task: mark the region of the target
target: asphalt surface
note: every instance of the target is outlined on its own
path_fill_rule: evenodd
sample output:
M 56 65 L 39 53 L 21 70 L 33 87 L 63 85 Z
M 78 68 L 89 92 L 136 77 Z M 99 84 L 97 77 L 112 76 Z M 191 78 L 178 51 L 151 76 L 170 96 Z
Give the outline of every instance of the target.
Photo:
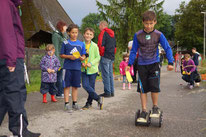
M 38 92 L 29 94 L 27 99 L 26 106 L 29 122 L 29 129 L 34 132 L 40 132 L 42 137 L 206 137 L 206 82 L 201 82 L 200 87 L 196 87 L 191 90 L 187 87 L 185 82 L 181 78 L 180 73 L 166 71 L 164 66 L 161 73 L 161 91 L 159 97 L 159 106 L 163 112 L 163 123 L 161 128 L 158 127 L 158 119 L 153 119 L 150 127 L 142 126 L 135 126 L 135 113 L 141 106 L 139 95 L 136 91 L 137 84 L 132 84 L 132 90 L 122 90 L 122 85 L 121 81 L 115 80 L 115 97 L 105 98 L 103 110 L 99 110 L 96 102 L 93 102 L 93 109 L 88 110 L 76 111 L 72 113 L 68 113 L 63 110 L 64 104 L 63 99 L 58 99 L 57 103 L 50 102 L 50 96 L 47 97 L 49 102 L 46 104 L 42 104 L 42 95 Z M 87 98 L 87 93 L 81 87 L 79 90 L 78 102 L 80 106 L 84 105 Z M 11 135 L 8 129 L 8 119 L 6 117 L 0 129 L 0 135 Z M 103 86 L 102 82 L 96 82 L 96 91 L 99 93 L 103 93 Z M 152 108 L 151 98 L 149 93 L 148 98 L 148 110 Z

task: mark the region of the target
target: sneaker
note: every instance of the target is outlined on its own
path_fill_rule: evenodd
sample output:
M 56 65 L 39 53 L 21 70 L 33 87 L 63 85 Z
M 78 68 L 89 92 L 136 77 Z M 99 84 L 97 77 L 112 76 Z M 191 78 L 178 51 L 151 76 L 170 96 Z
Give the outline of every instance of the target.
M 100 110 L 104 109 L 103 108 L 104 101 L 104 97 L 100 97 L 98 103 L 99 108 L 100 106 Z
M 104 94 L 100 94 L 99 96 L 106 97 L 111 97 L 111 95 L 110 94 L 102 93 Z
M 74 111 L 79 110 L 80 110 L 80 108 L 76 102 L 75 105 L 72 105 L 73 110 L 76 110 Z
M 56 95 L 56 98 L 64 98 L 64 94 L 60 95 Z
M 86 103 L 84 107 L 82 107 L 83 110 L 87 110 L 91 108 L 93 108 L 91 107 L 93 106 L 88 103 Z
M 137 122 L 146 123 L 147 123 L 147 118 L 146 120 L 148 113 L 146 111 L 142 111 L 140 114 L 140 116 L 137 120 Z
M 150 115 L 150 117 L 153 117 L 158 118 L 160 114 L 160 110 L 157 106 L 153 106 L 152 111 Z
M 142 118 L 146 120 L 147 114 L 149 114 L 145 111 L 142 111 L 140 114 L 140 118 Z
M 153 114 L 160 114 L 160 110 L 157 106 L 153 106 L 152 111 Z
M 195 86 L 191 85 L 189 87 L 190 89 L 194 89 L 192 88 Z
M 200 85 L 199 81 L 198 83 L 197 81 L 196 86 L 199 87 Z
M 69 104 L 67 104 L 64 106 L 64 110 L 68 112 L 68 113 L 72 113 L 72 109 Z
M 114 97 L 114 93 L 111 93 L 111 97 Z
M 25 131 L 24 131 L 22 136 L 25 137 L 40 137 L 41 134 L 39 133 L 34 133 L 28 130 L 27 130 Z M 15 137 L 15 136 L 14 135 L 14 137 Z

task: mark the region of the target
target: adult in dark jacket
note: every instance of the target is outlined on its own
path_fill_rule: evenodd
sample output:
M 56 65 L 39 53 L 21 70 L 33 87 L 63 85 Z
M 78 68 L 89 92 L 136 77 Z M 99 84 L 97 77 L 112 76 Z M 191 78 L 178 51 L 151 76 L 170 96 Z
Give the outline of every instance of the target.
M 58 59 L 59 59 L 61 66 L 62 67 L 58 70 L 57 75 L 57 80 L 56 84 L 57 90 L 57 95 L 56 93 L 57 98 L 64 98 L 64 94 L 63 91 L 64 93 L 63 84 L 63 65 L 64 59 L 60 58 L 60 54 L 62 42 L 67 40 L 67 33 L 66 35 L 67 24 L 65 22 L 59 21 L 56 26 L 57 30 L 53 32 L 52 37 L 52 42 L 55 47 L 55 54 Z
M 196 83 L 197 87 L 198 86 L 201 84 L 199 82 L 201 81 L 200 76 L 198 72 L 199 58 L 200 56 L 201 58 L 200 53 L 199 54 L 194 46 L 192 49 L 192 55 L 193 53 L 192 60 L 193 60 L 196 67 L 194 74 L 194 79 Z
M 8 112 L 9 120 L 9 129 L 13 134 L 15 136 L 22 137 L 38 137 L 41 135 L 38 133 L 32 133 L 27 129 L 28 123 L 26 112 L 24 106 L 26 99 L 26 89 L 24 79 L 24 55 L 25 57 L 24 50 L 25 44 L 24 40 L 23 31 L 18 9 L 16 7 L 20 5 L 23 2 L 20 0 L 0 0 L 1 9 L 0 12 L 0 51 L 0 126 L 2 122 L 6 113 Z
M 193 53 L 192 59 L 197 67 L 199 64 L 199 58 L 200 54 L 197 52 L 195 47 L 193 47 L 192 50 L 192 55 Z
M 100 95 L 106 97 L 114 96 L 114 88 L 113 71 L 113 63 L 115 58 L 116 46 L 116 42 L 115 38 L 114 31 L 108 28 L 107 29 L 108 25 L 106 21 L 101 21 L 99 25 L 100 33 L 98 37 L 98 45 L 101 58 L 100 61 L 100 68 L 102 76 L 104 87 L 104 93 Z

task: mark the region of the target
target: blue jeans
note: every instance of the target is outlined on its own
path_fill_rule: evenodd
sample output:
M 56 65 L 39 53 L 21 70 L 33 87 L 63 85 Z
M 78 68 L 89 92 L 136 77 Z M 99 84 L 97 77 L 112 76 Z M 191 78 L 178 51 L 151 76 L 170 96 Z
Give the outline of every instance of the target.
M 91 106 L 93 99 L 97 101 L 98 101 L 100 97 L 99 97 L 95 91 L 95 83 L 97 75 L 97 73 L 89 75 L 88 75 L 84 72 L 82 72 L 82 84 L 83 88 L 87 91 L 89 95 L 87 100 L 87 104 L 90 104 Z
M 57 91 L 56 95 L 59 96 L 60 96 L 65 93 L 62 92 L 64 91 L 63 86 L 63 69 L 59 69 L 61 70 L 57 72 L 57 82 L 56 83 Z
M 123 75 L 123 83 L 126 83 L 127 82 L 126 75 Z
M 105 94 L 109 94 L 109 95 L 114 93 L 114 87 L 113 72 L 113 63 L 114 61 L 104 57 L 101 57 L 100 64 L 102 77 L 104 86 L 104 90 Z

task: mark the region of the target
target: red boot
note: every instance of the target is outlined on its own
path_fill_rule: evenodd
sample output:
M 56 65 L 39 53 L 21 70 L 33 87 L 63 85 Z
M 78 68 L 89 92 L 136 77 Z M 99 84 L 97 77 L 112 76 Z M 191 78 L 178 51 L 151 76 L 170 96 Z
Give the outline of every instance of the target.
M 43 94 L 43 103 L 47 103 L 47 99 L 46 98 L 47 94 Z
M 55 95 L 51 95 L 51 101 L 53 102 L 57 102 L 56 98 L 55 100 Z

